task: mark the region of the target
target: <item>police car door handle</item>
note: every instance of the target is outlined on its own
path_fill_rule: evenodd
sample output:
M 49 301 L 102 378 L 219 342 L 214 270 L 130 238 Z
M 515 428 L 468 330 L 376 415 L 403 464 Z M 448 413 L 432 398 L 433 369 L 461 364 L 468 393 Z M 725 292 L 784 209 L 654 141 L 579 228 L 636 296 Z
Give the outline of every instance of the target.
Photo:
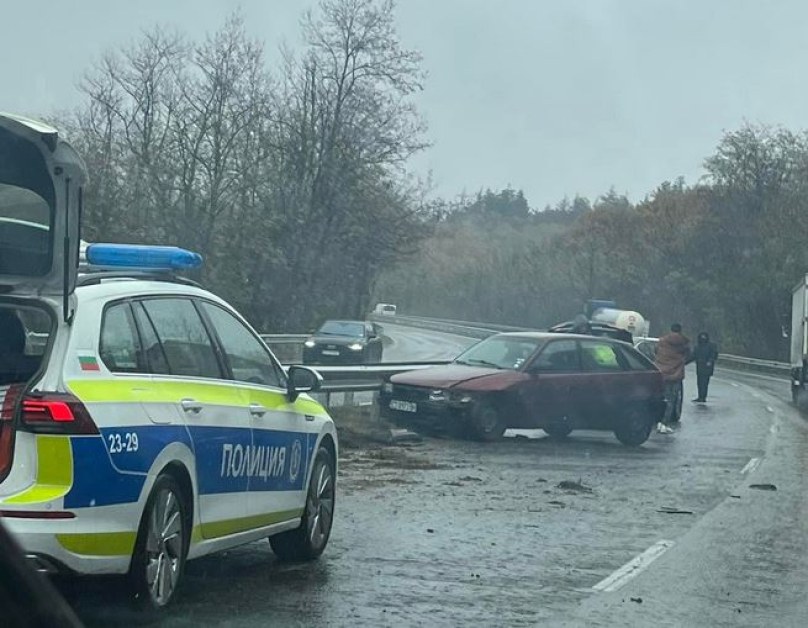
M 249 407 L 250 414 L 256 417 L 261 417 L 265 415 L 267 411 L 265 407 L 259 404 L 251 403 Z
M 197 414 L 203 409 L 203 404 L 193 399 L 186 398 L 181 400 L 181 405 L 184 411 L 188 413 L 192 413 Z

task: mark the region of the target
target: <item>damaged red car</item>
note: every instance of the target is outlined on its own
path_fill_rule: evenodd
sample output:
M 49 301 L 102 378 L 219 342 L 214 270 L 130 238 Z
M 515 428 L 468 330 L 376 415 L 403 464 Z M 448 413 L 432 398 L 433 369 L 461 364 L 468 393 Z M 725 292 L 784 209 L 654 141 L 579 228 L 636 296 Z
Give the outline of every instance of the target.
M 628 344 L 608 338 L 553 333 L 519 332 L 494 335 L 474 345 L 449 364 L 395 375 L 383 386 L 379 399 L 382 416 L 402 425 L 421 431 L 440 432 L 487 441 L 500 438 L 507 428 L 541 428 L 554 438 L 564 438 L 577 429 L 613 431 L 620 442 L 629 446 L 638 446 L 645 442 L 664 411 L 663 385 L 661 375 L 652 362 Z

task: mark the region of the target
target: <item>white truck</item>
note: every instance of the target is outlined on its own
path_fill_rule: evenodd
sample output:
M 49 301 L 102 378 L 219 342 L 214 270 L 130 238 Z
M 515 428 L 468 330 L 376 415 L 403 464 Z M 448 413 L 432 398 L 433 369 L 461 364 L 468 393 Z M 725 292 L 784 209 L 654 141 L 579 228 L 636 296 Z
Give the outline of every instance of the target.
M 397 308 L 395 304 L 381 303 L 377 303 L 373 310 L 373 314 L 391 316 L 395 316 L 397 312 Z
M 650 324 L 641 314 L 635 311 L 620 309 L 614 301 L 600 300 L 590 300 L 587 304 L 587 314 L 591 322 L 597 322 L 607 324 L 630 332 L 634 338 L 649 336 Z
M 791 345 L 790 350 L 791 375 L 792 383 L 792 398 L 799 407 L 808 407 L 808 393 L 805 388 L 808 380 L 808 276 L 806 274 L 794 288 L 792 292 L 792 308 L 790 341 Z

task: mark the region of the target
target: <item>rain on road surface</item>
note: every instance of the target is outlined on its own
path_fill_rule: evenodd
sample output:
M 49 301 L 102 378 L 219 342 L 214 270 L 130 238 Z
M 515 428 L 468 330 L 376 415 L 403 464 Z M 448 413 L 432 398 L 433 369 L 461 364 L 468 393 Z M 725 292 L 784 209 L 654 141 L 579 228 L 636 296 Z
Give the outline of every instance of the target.
M 575 432 L 567 442 L 555 443 L 540 437 L 541 431 L 488 444 L 432 439 L 409 446 L 386 447 L 368 442 L 342 449 L 336 520 L 330 545 L 318 563 L 298 565 L 277 564 L 266 541 L 188 563 L 182 595 L 158 622 L 160 626 L 220 625 L 224 626 L 547 625 L 764 625 L 801 626 L 808 622 L 806 545 L 808 428 L 787 402 L 788 383 L 723 371 L 714 378 L 708 406 L 686 405 L 682 430 L 673 436 L 655 435 L 639 450 L 624 449 L 609 432 Z M 110 582 L 65 584 L 70 599 L 88 625 L 148 623 L 130 612 Z M 431 332 L 387 326 L 397 359 L 438 359 L 452 356 L 469 340 Z M 619 569 L 649 549 L 660 557 L 637 570 Z M 685 393 L 693 397 L 694 373 L 689 374 Z M 749 484 L 773 484 L 778 490 L 756 490 Z

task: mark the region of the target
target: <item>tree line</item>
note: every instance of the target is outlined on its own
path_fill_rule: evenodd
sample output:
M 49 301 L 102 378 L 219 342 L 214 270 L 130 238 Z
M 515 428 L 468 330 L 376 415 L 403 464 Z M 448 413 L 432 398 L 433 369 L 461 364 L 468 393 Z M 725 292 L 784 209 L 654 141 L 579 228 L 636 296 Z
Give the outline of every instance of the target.
M 389 0 L 323 0 L 315 11 L 306 13 L 301 20 L 303 50 L 283 50 L 280 67 L 267 68 L 263 43 L 247 35 L 243 18 L 235 13 L 220 30 L 197 42 L 182 33 L 159 27 L 144 33 L 134 44 L 109 51 L 87 73 L 80 86 L 85 98 L 82 106 L 57 120 L 86 159 L 91 178 L 86 192 L 84 238 L 90 241 L 114 241 L 180 245 L 202 253 L 206 261 L 200 280 L 236 305 L 262 330 L 302 331 L 328 315 L 361 316 L 369 309 L 370 289 L 378 273 L 413 248 L 430 231 L 424 217 L 423 187 L 406 169 L 408 157 L 425 147 L 423 122 L 410 97 L 422 87 L 421 56 L 401 45 L 394 27 L 393 3 Z
M 426 148 L 424 121 L 412 102 L 424 78 L 419 52 L 403 47 L 395 30 L 393 0 L 324 0 L 301 19 L 303 49 L 283 51 L 279 64 L 267 66 L 263 42 L 247 35 L 242 16 L 234 13 L 219 30 L 198 42 L 168 28 L 152 28 L 132 44 L 109 51 L 88 71 L 81 84 L 84 104 L 56 120 L 87 160 L 91 180 L 86 191 L 84 234 L 86 240 L 175 244 L 197 250 L 207 259 L 199 279 L 237 306 L 261 330 L 302 331 L 329 317 L 364 317 L 374 301 L 396 302 L 401 312 L 542 327 L 573 317 L 590 297 L 606 297 L 647 316 L 658 334 L 676 319 L 692 332 L 709 330 L 726 350 L 761 357 L 784 357 L 787 345 L 782 329 L 790 314 L 790 288 L 808 268 L 808 251 L 802 245 L 808 232 L 808 134 L 748 124 L 725 135 L 704 163 L 706 176 L 696 184 L 666 181 L 635 204 L 613 190 L 593 201 L 577 196 L 537 212 L 519 190 L 486 191 L 453 201 L 429 200 L 428 188 L 407 169 L 410 156 Z
M 447 204 L 437 214 L 434 234 L 422 243 L 419 255 L 384 273 L 377 285 L 378 299 L 398 303 L 400 312 L 541 327 L 572 318 L 589 298 L 613 298 L 623 307 L 640 311 L 652 322 L 652 332 L 662 334 L 673 321 L 681 322 L 692 335 L 705 329 L 718 340 L 725 351 L 766 358 L 787 358 L 791 289 L 808 268 L 808 134 L 749 124 L 724 134 L 713 154 L 704 161 L 705 176 L 696 184 L 687 186 L 682 179 L 663 183 L 636 204 L 613 190 L 593 202 L 579 197 L 539 211 L 529 209 L 522 193 L 512 190 L 480 192 L 475 198 Z

